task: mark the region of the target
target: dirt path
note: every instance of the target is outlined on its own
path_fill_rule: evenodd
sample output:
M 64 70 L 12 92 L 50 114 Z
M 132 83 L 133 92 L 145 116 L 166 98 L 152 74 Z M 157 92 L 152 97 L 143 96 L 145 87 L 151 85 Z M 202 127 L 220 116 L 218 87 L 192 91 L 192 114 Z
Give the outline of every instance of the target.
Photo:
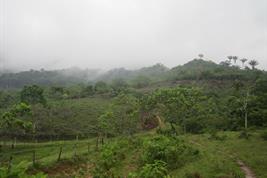
M 245 174 L 245 177 L 248 178 L 256 178 L 255 174 L 253 172 L 249 167 L 244 164 L 245 163 L 240 160 L 237 160 L 237 162 L 241 169 Z
M 247 166 L 246 166 L 244 162 L 238 159 L 237 161 L 236 161 L 238 165 L 239 165 L 241 170 L 244 172 L 245 176 L 245 178 L 256 178 L 256 176 L 251 169 Z M 202 147 L 204 145 L 197 143 L 199 142 L 191 141 L 192 144 L 195 144 Z M 235 158 L 237 156 L 231 155 L 230 156 L 231 158 Z M 223 153 L 222 151 L 219 152 Z

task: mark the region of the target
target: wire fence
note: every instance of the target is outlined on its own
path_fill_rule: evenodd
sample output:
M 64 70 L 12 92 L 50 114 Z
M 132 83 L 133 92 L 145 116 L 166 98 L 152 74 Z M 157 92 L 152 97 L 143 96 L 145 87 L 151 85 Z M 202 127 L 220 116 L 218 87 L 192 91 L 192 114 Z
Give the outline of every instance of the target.
M 23 161 L 29 166 L 32 165 L 34 166 L 38 164 L 43 165 L 48 165 L 54 162 L 57 162 L 64 159 L 69 159 L 74 158 L 87 153 L 90 154 L 97 147 L 94 147 L 95 143 L 93 139 L 88 140 L 74 141 L 61 141 L 41 143 L 19 143 L 14 146 L 11 144 L 2 145 L 0 149 L 0 166 L 11 166 L 11 164 L 17 164 Z

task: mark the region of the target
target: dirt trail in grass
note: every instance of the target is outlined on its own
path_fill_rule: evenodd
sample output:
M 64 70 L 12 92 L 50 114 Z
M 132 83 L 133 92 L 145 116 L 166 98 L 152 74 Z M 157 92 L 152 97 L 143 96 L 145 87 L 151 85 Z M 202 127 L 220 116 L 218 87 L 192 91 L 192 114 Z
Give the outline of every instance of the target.
M 252 170 L 246 165 L 245 164 L 244 162 L 238 159 L 236 161 L 240 168 L 244 173 L 245 174 L 245 178 L 256 178 L 256 176 Z M 190 142 L 192 143 L 202 147 L 203 145 L 197 142 L 193 141 Z M 231 158 L 235 158 L 237 156 L 229 155 Z M 220 151 L 218 151 L 222 153 L 224 152 Z
M 237 160 L 237 162 L 241 169 L 245 174 L 245 177 L 248 178 L 256 178 L 255 174 L 253 172 L 249 167 L 244 164 L 245 163 L 240 160 Z

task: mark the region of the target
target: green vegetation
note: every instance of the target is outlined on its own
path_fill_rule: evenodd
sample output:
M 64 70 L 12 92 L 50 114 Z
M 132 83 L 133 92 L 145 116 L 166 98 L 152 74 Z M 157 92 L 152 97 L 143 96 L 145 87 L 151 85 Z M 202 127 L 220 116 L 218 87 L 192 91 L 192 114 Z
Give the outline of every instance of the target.
M 236 162 L 240 160 L 259 177 L 266 178 L 267 118 L 267 73 L 256 69 L 257 61 L 250 61 L 241 58 L 242 67 L 237 66 L 238 56 L 228 56 L 227 60 L 219 64 L 203 60 L 204 56 L 200 53 L 199 58 L 184 65 L 169 69 L 160 64 L 154 66 L 132 71 L 117 69 L 95 77 L 91 82 L 84 79 L 84 71 L 72 71 L 73 77 L 69 80 L 61 76 L 63 72 L 36 71 L 24 72 L 21 76 L 17 74 L 4 74 L 0 77 L 1 87 L 6 89 L 0 91 L 0 158 L 1 164 L 0 177 L 25 177 L 30 176 L 43 177 L 47 175 L 36 173 L 43 172 L 51 177 L 85 177 L 92 176 L 98 178 L 120 177 L 143 178 L 169 178 L 174 177 L 197 178 L 201 177 L 210 178 L 216 177 L 243 178 L 245 174 Z M 51 76 L 51 81 L 44 82 L 43 75 Z M 4 87 L 6 80 L 15 76 L 9 83 L 9 87 Z M 248 62 L 251 68 L 244 66 Z M 27 75 L 23 80 L 19 77 Z M 31 77 L 33 82 L 28 82 Z

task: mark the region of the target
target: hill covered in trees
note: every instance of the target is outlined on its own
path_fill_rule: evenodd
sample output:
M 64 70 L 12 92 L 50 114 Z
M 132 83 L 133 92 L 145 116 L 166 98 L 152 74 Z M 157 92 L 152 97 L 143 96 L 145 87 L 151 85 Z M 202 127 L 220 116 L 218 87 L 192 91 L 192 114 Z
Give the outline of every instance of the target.
M 60 70 L 48 71 L 43 69 L 41 70 L 33 70 L 16 73 L 4 73 L 0 75 L 0 88 L 5 89 L 12 89 L 21 88 L 25 85 L 35 84 L 43 86 L 69 86 L 77 84 L 93 84 L 99 81 L 102 81 L 107 83 L 111 83 L 115 80 L 122 80 L 130 85 L 142 87 L 152 83 L 163 81 L 188 80 L 207 80 L 211 79 L 220 80 L 233 80 L 235 79 L 250 80 L 259 75 L 263 75 L 266 72 L 255 69 L 253 70 L 255 66 L 253 64 L 251 69 L 248 67 L 241 67 L 235 64 L 231 65 L 229 61 L 218 64 L 211 61 L 206 61 L 202 59 L 195 59 L 187 63 L 170 69 L 162 64 L 157 64 L 150 67 L 146 67 L 136 70 L 128 70 L 124 68 L 119 68 L 104 72 L 100 70 L 94 70 L 74 68 Z
M 19 165 L 20 160 L 33 161 L 33 168 L 43 171 L 43 164 L 51 164 L 51 160 L 57 159 L 58 164 L 66 164 L 60 161 L 62 150 L 67 159 L 74 158 L 75 164 L 80 164 L 83 159 L 90 159 L 88 167 L 80 169 L 79 173 L 72 173 L 76 176 L 85 177 L 93 175 L 95 177 L 114 177 L 119 176 L 148 178 L 177 176 L 184 177 L 216 177 L 220 176 L 234 178 L 244 176 L 229 152 L 233 152 L 257 171 L 257 175 L 266 176 L 265 166 L 267 162 L 260 158 L 266 153 L 263 148 L 266 144 L 267 108 L 267 75 L 265 71 L 258 70 L 253 64 L 252 67 L 239 66 L 234 62 L 225 61 L 219 64 L 201 59 L 195 59 L 183 65 L 169 69 L 161 64 L 136 70 L 116 69 L 103 73 L 97 70 L 83 70 L 75 68 L 66 70 L 50 71 L 30 71 L 12 74 L 3 74 L 0 78 L 1 83 L 0 98 L 0 137 L 3 141 L 0 145 L 0 161 L 4 161 L 4 166 L 1 170 L 0 174 L 11 175 L 10 167 L 13 157 L 9 155 L 15 154 L 15 163 Z M 28 144 L 15 144 L 19 141 L 33 142 Z M 77 160 L 79 151 L 83 152 L 82 157 Z M 264 168 L 257 167 L 260 160 Z M 34 162 L 37 154 L 38 163 Z M 239 144 L 245 146 L 241 150 Z M 66 143 L 65 140 L 73 140 Z M 252 152 L 258 152 L 257 156 Z

